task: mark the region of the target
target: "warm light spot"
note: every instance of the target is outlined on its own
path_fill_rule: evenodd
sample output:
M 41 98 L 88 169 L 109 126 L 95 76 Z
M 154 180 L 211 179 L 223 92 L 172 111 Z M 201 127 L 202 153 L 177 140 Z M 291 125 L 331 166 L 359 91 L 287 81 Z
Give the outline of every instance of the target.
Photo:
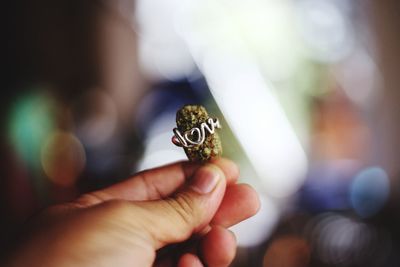
M 54 183 L 61 186 L 72 186 L 84 167 L 86 159 L 84 150 L 82 144 L 75 136 L 70 133 L 61 131 L 57 131 L 51 134 L 43 146 L 41 152 L 41 159 L 43 170 L 50 180 Z

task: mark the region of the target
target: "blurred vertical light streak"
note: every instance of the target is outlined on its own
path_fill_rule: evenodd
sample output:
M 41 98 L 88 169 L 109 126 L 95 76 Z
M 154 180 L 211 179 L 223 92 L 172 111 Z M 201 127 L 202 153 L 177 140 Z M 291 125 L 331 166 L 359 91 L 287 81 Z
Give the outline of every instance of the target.
M 196 64 L 205 77 L 215 100 L 250 161 L 268 194 L 277 197 L 287 197 L 298 189 L 302 183 L 307 169 L 307 158 L 302 145 L 277 98 L 274 94 L 274 89 L 270 83 L 264 79 L 256 59 L 256 53 L 243 38 L 241 28 L 253 31 L 261 31 L 263 24 L 252 23 L 254 28 L 244 27 L 233 14 L 240 13 L 239 2 L 209 1 L 202 2 L 190 1 L 185 6 L 185 12 L 177 12 L 176 27 L 191 53 Z M 251 10 L 268 7 L 261 1 L 250 1 Z M 279 3 L 274 1 L 267 1 L 272 5 Z
M 265 81 L 255 64 L 250 60 L 237 57 L 224 57 L 219 54 L 211 53 L 206 53 L 200 66 L 210 86 L 211 91 L 218 105 L 253 165 L 255 170 L 264 184 L 267 192 L 276 197 L 284 197 L 290 195 L 301 185 L 307 166 L 307 159 L 304 151 L 282 108 L 273 94 L 272 86 Z

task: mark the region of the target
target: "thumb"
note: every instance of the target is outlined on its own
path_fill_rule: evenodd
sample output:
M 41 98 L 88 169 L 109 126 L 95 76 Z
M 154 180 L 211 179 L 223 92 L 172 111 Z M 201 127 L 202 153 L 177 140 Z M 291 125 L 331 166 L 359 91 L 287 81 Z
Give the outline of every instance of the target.
M 142 210 L 140 218 L 136 218 L 142 223 L 142 228 L 146 231 L 153 244 L 154 249 L 158 249 L 168 244 L 181 242 L 189 238 L 194 233 L 201 231 L 210 222 L 217 210 L 222 200 L 225 190 L 226 184 L 224 172 L 214 164 L 207 164 L 198 169 L 188 184 L 171 198 L 154 201 L 136 202 L 135 205 Z

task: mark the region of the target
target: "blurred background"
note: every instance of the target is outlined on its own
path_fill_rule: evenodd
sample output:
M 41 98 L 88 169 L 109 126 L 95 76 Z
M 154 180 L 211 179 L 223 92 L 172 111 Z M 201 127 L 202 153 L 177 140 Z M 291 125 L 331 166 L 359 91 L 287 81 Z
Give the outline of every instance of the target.
M 201 104 L 222 121 L 222 137 L 225 156 L 238 162 L 241 168 L 240 182 L 252 184 L 260 194 L 262 208 L 256 216 L 232 228 L 238 238 L 238 254 L 232 266 L 299 266 L 400 266 L 399 204 L 400 108 L 400 74 L 399 2 L 386 0 L 219 0 L 185 1 L 141 0 L 89 1 L 67 0 L 7 1 L 1 12 L 4 27 L 1 53 L 3 65 L 0 104 L 1 117 L 0 152 L 0 245 L 5 245 L 28 217 L 50 204 L 71 200 L 82 193 L 106 186 L 126 178 L 138 171 L 187 158 L 182 149 L 171 144 L 172 130 L 175 126 L 175 113 L 183 104 Z

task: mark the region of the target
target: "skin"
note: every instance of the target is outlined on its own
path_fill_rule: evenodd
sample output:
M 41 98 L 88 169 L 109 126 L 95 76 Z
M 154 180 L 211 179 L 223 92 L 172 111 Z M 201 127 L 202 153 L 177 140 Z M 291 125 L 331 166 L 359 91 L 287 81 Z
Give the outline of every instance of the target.
M 181 162 L 142 172 L 129 179 L 102 190 L 83 195 L 73 202 L 50 207 L 30 222 L 29 229 L 16 249 L 6 262 L 6 266 L 34 266 L 49 267 L 78 266 L 82 267 L 97 266 L 145 266 L 162 266 L 195 267 L 200 266 L 219 267 L 228 266 L 235 256 L 236 242 L 234 235 L 227 228 L 255 214 L 259 208 L 259 201 L 256 193 L 250 186 L 236 183 L 239 175 L 238 167 L 231 161 L 221 158 L 204 164 Z

